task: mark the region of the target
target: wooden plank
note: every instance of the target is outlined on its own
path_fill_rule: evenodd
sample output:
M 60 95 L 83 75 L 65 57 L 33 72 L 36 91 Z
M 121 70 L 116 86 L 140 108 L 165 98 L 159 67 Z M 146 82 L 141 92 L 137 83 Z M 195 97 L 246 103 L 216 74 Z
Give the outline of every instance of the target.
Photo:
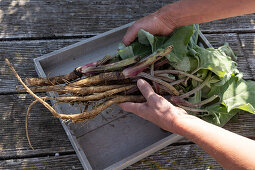
M 181 169 L 222 169 L 222 167 L 209 155 L 195 144 L 191 144 L 189 145 L 173 146 L 169 146 L 142 160 L 128 167 L 127 169 Z
M 58 152 L 68 152 L 73 151 L 72 147 L 58 119 L 54 118 L 51 113 L 45 109 L 42 105 L 38 104 L 32 109 L 30 118 L 29 119 L 29 134 L 32 144 L 36 150 L 32 151 L 29 147 L 26 137 L 25 128 L 25 117 L 27 108 L 32 99 L 29 95 L 25 94 L 19 95 L 0 95 L 0 116 L 1 114 L 0 123 L 0 159 L 11 157 L 16 157 L 36 154 Z
M 5 160 L 0 161 L 0 169 L 82 169 L 82 167 L 78 159 L 77 159 L 75 154 L 70 154 L 72 155 L 68 155 L 58 156 L 59 155 L 53 156 L 48 156 L 32 158 L 17 159 Z
M 16 91 L 16 85 L 18 85 L 18 82 L 15 78 L 10 71 L 10 70 L 6 64 L 5 65 L 4 58 L 8 57 L 7 58 L 11 61 L 9 62 L 13 63 L 16 70 L 20 75 L 22 78 L 29 77 L 37 77 L 37 74 L 35 70 L 33 59 L 56 50 L 77 42 L 83 39 L 68 39 L 64 40 L 46 40 L 24 41 L 4 41 L 0 42 L 0 74 L 1 72 L 0 79 L 1 83 L 0 84 L 0 93 L 7 92 Z
M 94 35 L 128 23 L 148 14 L 153 12 L 163 6 L 167 2 L 162 0 L 158 1 L 147 0 L 143 1 L 131 1 L 127 2 L 119 0 L 89 1 L 78 0 L 74 1 L 63 1 L 59 0 L 51 1 L 34 0 L 18 2 L 18 1 L 6 0 L 8 1 L 1 1 L 0 5 L 1 11 L 1 25 L 0 30 L 2 30 L 0 36 L 1 38 L 34 37 L 44 37 L 67 36 L 79 36 Z
M 252 73 L 253 79 L 255 78 L 255 34 L 253 33 L 249 33 L 251 34 L 239 34 L 241 44 L 240 48 L 241 47 L 247 59 L 247 65 L 249 69 L 250 69 Z
M 245 15 L 218 20 L 206 23 L 200 24 L 200 27 L 203 32 L 212 33 L 218 33 L 237 32 L 254 32 L 254 30 L 255 22 L 254 24 L 255 14 L 248 14 L 250 15 Z
M 0 27 L 0 38 L 39 38 L 52 37 L 75 36 L 89 36 L 104 32 L 116 27 L 129 23 L 157 10 L 161 7 L 168 3 L 174 2 L 176 0 L 164 1 L 163 0 L 157 1 L 150 0 L 138 1 L 129 1 L 129 2 L 118 0 L 106 0 L 102 1 L 96 0 L 84 1 L 80 0 L 72 1 L 65 1 L 57 0 L 53 1 L 41 0 L 19 1 L 6 0 L 0 2 L 0 10 L 1 8 L 0 18 L 1 22 Z M 254 25 L 253 21 L 255 14 L 225 19 L 203 24 L 201 24 L 202 30 L 208 32 L 227 32 L 254 31 Z
M 222 167 L 212 158 L 195 144 L 188 145 L 174 146 L 169 146 L 157 152 L 151 156 L 144 159 L 130 166 L 125 169 L 222 169 Z M 41 169 L 82 169 L 81 165 L 76 158 L 76 155 L 72 154 L 71 155 L 40 157 L 34 158 L 14 159 L 8 160 L 4 160 L 0 162 L 0 168 L 3 169 L 34 169 L 32 168 Z

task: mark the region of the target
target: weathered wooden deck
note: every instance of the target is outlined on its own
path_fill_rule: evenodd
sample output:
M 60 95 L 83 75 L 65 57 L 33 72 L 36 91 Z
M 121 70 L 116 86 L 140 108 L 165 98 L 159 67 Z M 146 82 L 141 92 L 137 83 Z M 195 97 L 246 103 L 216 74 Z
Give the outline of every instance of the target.
M 15 66 L 22 77 L 37 76 L 32 59 L 45 54 L 127 23 L 131 22 L 156 10 L 165 4 L 167 1 L 158 1 L 146 0 L 136 1 L 106 0 L 101 1 L 95 0 L 88 1 L 76 0 L 4 0 L 0 2 L 0 72 L 0 157 L 0 169 L 17 169 L 28 168 L 51 169 L 83 169 L 59 121 L 53 117 L 48 111 L 39 104 L 35 106 L 31 113 L 29 126 L 30 130 L 30 137 L 36 150 L 30 150 L 27 142 L 25 132 L 25 116 L 27 107 L 32 100 L 31 96 L 24 94 L 19 94 L 15 91 L 15 87 L 18 83 L 4 62 L 4 58 L 8 57 Z M 217 47 L 223 44 L 226 40 L 230 45 L 238 55 L 238 67 L 244 74 L 245 79 L 255 79 L 255 14 L 252 14 L 201 24 L 201 30 L 213 46 Z M 185 140 L 169 146 L 142 160 L 126 169 L 158 169 L 222 169 L 218 163 L 195 144 Z M 233 132 L 237 133 L 255 140 L 255 116 L 248 113 L 241 113 L 236 121 L 228 123 L 225 128 Z

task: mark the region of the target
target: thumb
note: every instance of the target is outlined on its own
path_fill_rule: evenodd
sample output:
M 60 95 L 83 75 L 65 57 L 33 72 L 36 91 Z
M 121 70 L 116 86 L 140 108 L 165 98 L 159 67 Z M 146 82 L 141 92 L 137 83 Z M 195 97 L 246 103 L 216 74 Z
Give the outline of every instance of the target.
M 151 95 L 155 94 L 155 93 L 150 84 L 144 80 L 142 79 L 140 79 L 137 81 L 137 85 L 142 94 L 145 98 L 147 101 Z
M 124 111 L 131 112 L 139 116 L 144 118 L 145 116 L 145 115 L 147 108 L 145 104 L 143 103 L 138 103 L 127 102 L 119 104 L 118 104 Z

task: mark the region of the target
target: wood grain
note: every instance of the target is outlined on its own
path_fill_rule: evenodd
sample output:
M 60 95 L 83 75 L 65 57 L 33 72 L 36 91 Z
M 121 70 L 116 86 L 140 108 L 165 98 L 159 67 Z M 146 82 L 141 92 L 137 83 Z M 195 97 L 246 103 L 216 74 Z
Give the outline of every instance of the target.
M 188 145 L 174 146 L 169 146 L 138 162 L 132 165 L 125 169 L 134 169 L 180 169 L 178 170 L 185 169 L 222 169 L 222 167 L 211 157 L 204 151 L 196 145 L 192 144 Z
M 146 0 L 132 1 L 110 0 L 103 0 L 87 1 L 77 0 L 73 1 L 69 0 L 56 0 L 52 1 L 42 0 L 18 1 L 8 0 L 0 2 L 1 15 L 0 20 L 1 20 L 0 29 L 0 38 L 5 39 L 17 39 L 22 38 L 27 39 L 35 38 L 39 39 L 76 36 L 81 37 L 93 36 L 128 23 L 136 20 L 153 12 L 168 3 L 174 2 L 175 0 L 166 1 L 160 0 L 161 1 Z M 211 22 L 202 24 L 201 27 L 202 31 L 209 33 L 218 32 L 243 32 L 245 31 L 254 32 L 254 23 L 252 23 L 252 18 L 254 21 L 255 14 L 240 16 Z
M 67 155 L 60 155 L 56 154 L 56 156 L 50 156 L 38 157 L 30 158 L 16 159 L 4 160 L 0 161 L 0 169 L 55 169 L 53 170 L 58 169 L 62 170 L 65 169 L 83 169 L 80 163 L 75 154 Z
M 29 95 L 25 94 L 21 94 L 19 95 L 0 95 L 0 116 L 0 159 L 3 159 L 9 157 L 21 156 L 22 155 L 41 153 L 41 151 L 37 152 L 36 150 L 29 152 L 30 150 L 26 137 L 25 128 L 25 117 L 27 108 L 32 99 Z M 72 147 L 58 119 L 54 118 L 50 112 L 45 109 L 42 105 L 38 104 L 32 110 L 31 115 L 29 119 L 29 134 L 32 144 L 35 149 L 44 150 L 43 153 L 47 152 L 52 153 L 52 149 L 55 152 L 66 152 L 73 151 Z
M 0 82 L 1 80 L 0 87 L 0 93 L 7 92 L 11 92 L 16 91 L 16 85 L 18 85 L 18 82 L 14 76 L 10 71 L 10 70 L 7 65 L 4 61 L 4 57 L 9 59 L 11 63 L 13 63 L 16 70 L 23 79 L 26 77 L 38 77 L 36 72 L 35 69 L 33 59 L 35 58 L 51 52 L 58 49 L 62 48 L 66 46 L 77 42 L 83 39 L 68 39 L 66 40 L 46 40 L 24 41 L 6 41 L 0 42 Z
M 255 66 L 254 68 L 255 64 L 255 34 L 251 33 L 249 34 L 239 34 L 240 43 L 240 47 L 241 47 L 244 53 L 244 55 L 247 59 L 247 69 L 248 67 L 251 72 L 254 80 L 255 76 Z

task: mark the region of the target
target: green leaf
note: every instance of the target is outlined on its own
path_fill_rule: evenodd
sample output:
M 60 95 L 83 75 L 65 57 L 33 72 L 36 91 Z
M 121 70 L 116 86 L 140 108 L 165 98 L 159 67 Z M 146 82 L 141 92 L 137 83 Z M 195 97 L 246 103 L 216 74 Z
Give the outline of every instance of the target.
M 133 51 L 133 52 L 135 56 L 139 56 L 144 57 L 150 55 L 152 53 L 151 48 L 150 46 L 143 45 L 138 42 L 135 42 L 131 44 Z
M 223 52 L 228 56 L 230 56 L 233 60 L 237 60 L 237 57 L 234 52 L 230 47 L 228 43 L 225 43 L 224 45 L 218 48 L 219 50 Z
M 254 81 L 250 81 L 240 80 L 236 77 L 232 76 L 230 80 L 229 80 L 222 86 L 214 86 L 208 95 L 211 96 L 215 94 L 219 95 L 221 99 L 222 103 L 222 104 L 226 106 L 228 112 L 229 112 L 234 109 L 238 109 L 246 111 L 255 114 L 255 107 L 254 109 L 255 103 L 255 83 Z
M 206 120 L 206 121 L 221 127 L 225 125 L 228 121 L 238 113 L 238 110 L 233 110 L 229 112 L 227 110 L 225 106 L 221 105 L 214 105 L 206 108 L 209 112 L 209 114 L 202 117 L 202 119 Z
M 184 57 L 182 61 L 180 62 L 179 62 L 172 64 L 173 67 L 178 70 L 185 71 L 185 72 L 190 71 L 191 65 L 189 58 L 191 57 Z
M 223 85 L 229 78 L 230 80 L 231 75 L 237 73 L 237 67 L 235 62 L 233 61 L 232 61 L 231 57 L 227 56 L 224 51 L 221 50 L 223 49 L 217 49 L 209 48 L 205 49 L 198 46 L 196 46 L 195 49 L 198 53 L 199 59 L 199 67 L 202 69 L 207 69 L 215 73 L 221 80 L 221 82 L 218 82 L 218 85 Z
M 188 25 L 186 26 L 180 27 L 176 29 L 175 30 L 169 39 L 163 44 L 162 48 L 165 48 L 171 45 L 175 46 L 174 47 L 172 51 L 173 54 L 168 55 L 168 57 L 167 57 L 170 62 L 181 62 L 186 55 L 187 57 L 187 46 L 189 42 L 191 37 L 193 34 L 193 25 Z M 172 60 L 172 57 L 174 57 L 174 60 Z
M 190 49 L 194 48 L 197 44 L 198 40 L 199 30 L 199 25 L 198 24 L 194 24 L 193 27 L 193 34 L 190 39 L 189 46 Z
M 123 60 L 129 58 L 129 57 L 133 57 L 134 56 L 133 47 L 131 46 L 127 46 L 127 47 L 122 43 L 119 44 L 119 49 L 117 53 Z
M 149 45 L 153 46 L 154 42 L 154 35 L 150 34 L 150 33 L 142 29 L 141 28 L 138 32 L 138 42 L 144 45 Z

